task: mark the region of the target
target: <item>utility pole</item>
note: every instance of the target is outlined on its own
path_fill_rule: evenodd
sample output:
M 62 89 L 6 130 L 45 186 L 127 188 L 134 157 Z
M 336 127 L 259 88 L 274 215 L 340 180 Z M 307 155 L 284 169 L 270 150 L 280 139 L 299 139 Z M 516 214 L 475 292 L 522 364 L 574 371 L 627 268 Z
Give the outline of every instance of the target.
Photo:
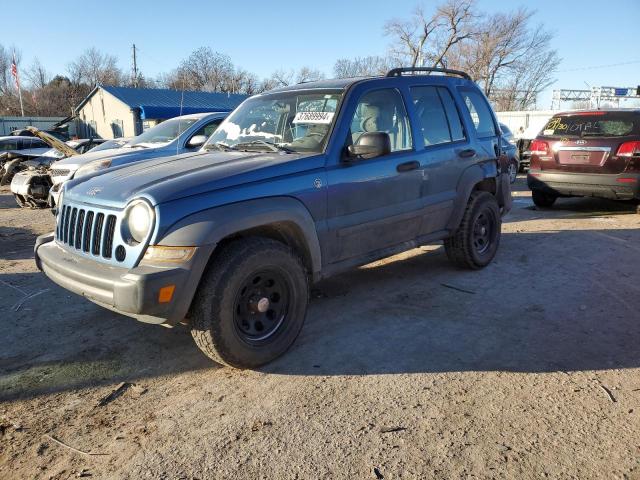
M 138 72 L 137 65 L 136 52 L 136 48 L 135 44 L 132 44 L 132 81 L 134 88 L 138 88 Z

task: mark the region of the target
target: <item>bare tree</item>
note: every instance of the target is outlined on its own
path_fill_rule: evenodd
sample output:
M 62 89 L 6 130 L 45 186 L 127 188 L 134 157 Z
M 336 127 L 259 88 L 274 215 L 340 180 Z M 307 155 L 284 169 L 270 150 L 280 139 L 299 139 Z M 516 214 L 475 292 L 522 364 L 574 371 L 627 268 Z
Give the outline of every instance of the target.
M 296 77 L 296 83 L 302 83 L 320 80 L 324 79 L 325 75 L 320 71 L 307 66 L 304 66 L 297 72 Z
M 334 75 L 338 78 L 343 78 L 367 76 L 383 75 L 397 64 L 391 58 L 378 56 L 369 56 L 365 57 L 357 57 L 353 59 L 342 58 L 337 60 L 333 69 Z
M 475 41 L 464 44 L 455 49 L 449 57 L 452 65 L 468 72 L 482 87 L 486 95 L 501 109 L 528 108 L 535 105 L 538 94 L 552 83 L 552 76 L 560 62 L 557 52 L 550 47 L 553 35 L 541 26 L 530 28 L 530 22 L 534 12 L 522 7 L 512 12 L 495 14 L 487 17 L 479 23 Z
M 448 0 L 436 7 L 431 16 L 418 7 L 407 20 L 392 20 L 385 25 L 385 33 L 393 39 L 390 51 L 393 58 L 406 65 L 456 68 L 468 72 L 482 87 L 485 93 L 499 109 L 529 108 L 535 104 L 539 93 L 553 83 L 552 76 L 560 62 L 557 52 L 551 47 L 552 34 L 541 26 L 531 27 L 532 18 L 535 12 L 522 7 L 512 12 L 484 15 L 477 11 L 474 0 Z
M 85 84 L 93 87 L 98 84 L 107 85 L 120 85 L 124 83 L 124 77 L 123 73 L 117 65 L 117 57 L 103 53 L 93 47 L 88 49 L 75 60 L 69 64 L 68 69 L 72 83 L 79 84 Z
M 266 89 L 268 89 L 292 85 L 298 83 L 302 83 L 324 79 L 325 75 L 320 71 L 307 66 L 305 66 L 296 72 L 294 69 L 288 70 L 281 69 L 274 71 L 271 77 L 264 82 L 266 86 L 271 87 Z
M 409 63 L 412 67 L 421 66 L 431 66 L 436 67 L 442 65 L 449 51 L 456 45 L 473 37 L 474 33 L 474 20 L 479 16 L 475 11 L 475 0 L 448 0 L 443 4 L 439 5 L 431 15 L 427 15 L 422 7 L 417 7 L 408 20 L 393 19 L 385 24 L 385 33 L 392 38 L 391 56 L 402 63 Z
M 31 89 L 43 89 L 49 82 L 51 78 L 49 73 L 39 59 L 35 58 L 32 63 L 28 70 L 25 72 L 25 76 L 29 83 Z

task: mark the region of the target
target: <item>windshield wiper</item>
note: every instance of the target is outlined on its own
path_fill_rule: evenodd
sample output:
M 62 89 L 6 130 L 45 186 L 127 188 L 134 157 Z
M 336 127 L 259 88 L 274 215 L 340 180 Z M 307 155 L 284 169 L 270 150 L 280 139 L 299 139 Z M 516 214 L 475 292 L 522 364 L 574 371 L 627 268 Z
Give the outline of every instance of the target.
M 291 154 L 294 151 L 284 146 L 262 140 L 252 140 L 254 141 L 244 142 L 238 143 L 234 145 L 234 148 L 239 149 L 249 147 L 263 146 L 268 148 L 271 151 L 276 152 L 283 151 Z
M 208 144 L 203 148 L 208 151 L 214 149 L 214 148 L 219 150 L 226 151 L 231 151 L 235 150 L 235 147 L 233 146 L 228 145 L 222 142 L 216 142 L 212 144 Z
M 135 144 L 133 145 L 129 145 L 129 148 L 148 148 L 150 147 L 143 145 L 139 144 Z

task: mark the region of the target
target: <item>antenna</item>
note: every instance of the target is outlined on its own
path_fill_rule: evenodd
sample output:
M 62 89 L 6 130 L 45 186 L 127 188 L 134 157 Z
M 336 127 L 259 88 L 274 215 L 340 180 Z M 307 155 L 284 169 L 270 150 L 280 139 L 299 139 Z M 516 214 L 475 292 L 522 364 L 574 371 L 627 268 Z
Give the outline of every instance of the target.
M 134 88 L 138 88 L 138 72 L 137 63 L 136 52 L 136 48 L 135 44 L 132 44 L 132 83 Z

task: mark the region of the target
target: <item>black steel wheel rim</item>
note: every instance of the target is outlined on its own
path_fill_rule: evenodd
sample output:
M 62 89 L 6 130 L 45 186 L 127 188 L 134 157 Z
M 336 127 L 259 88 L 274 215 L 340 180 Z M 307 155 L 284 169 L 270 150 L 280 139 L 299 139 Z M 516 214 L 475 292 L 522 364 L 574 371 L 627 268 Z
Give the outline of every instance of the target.
M 234 323 L 237 333 L 243 341 L 252 344 L 258 344 L 265 343 L 271 339 L 286 321 L 291 297 L 291 288 L 289 282 L 282 273 L 274 269 L 266 269 L 251 274 L 242 282 L 235 299 L 234 308 Z
M 476 218 L 473 228 L 473 239 L 472 237 L 474 248 L 477 253 L 481 255 L 487 252 L 489 249 L 493 240 L 496 227 L 495 217 L 489 211 L 482 211 Z

